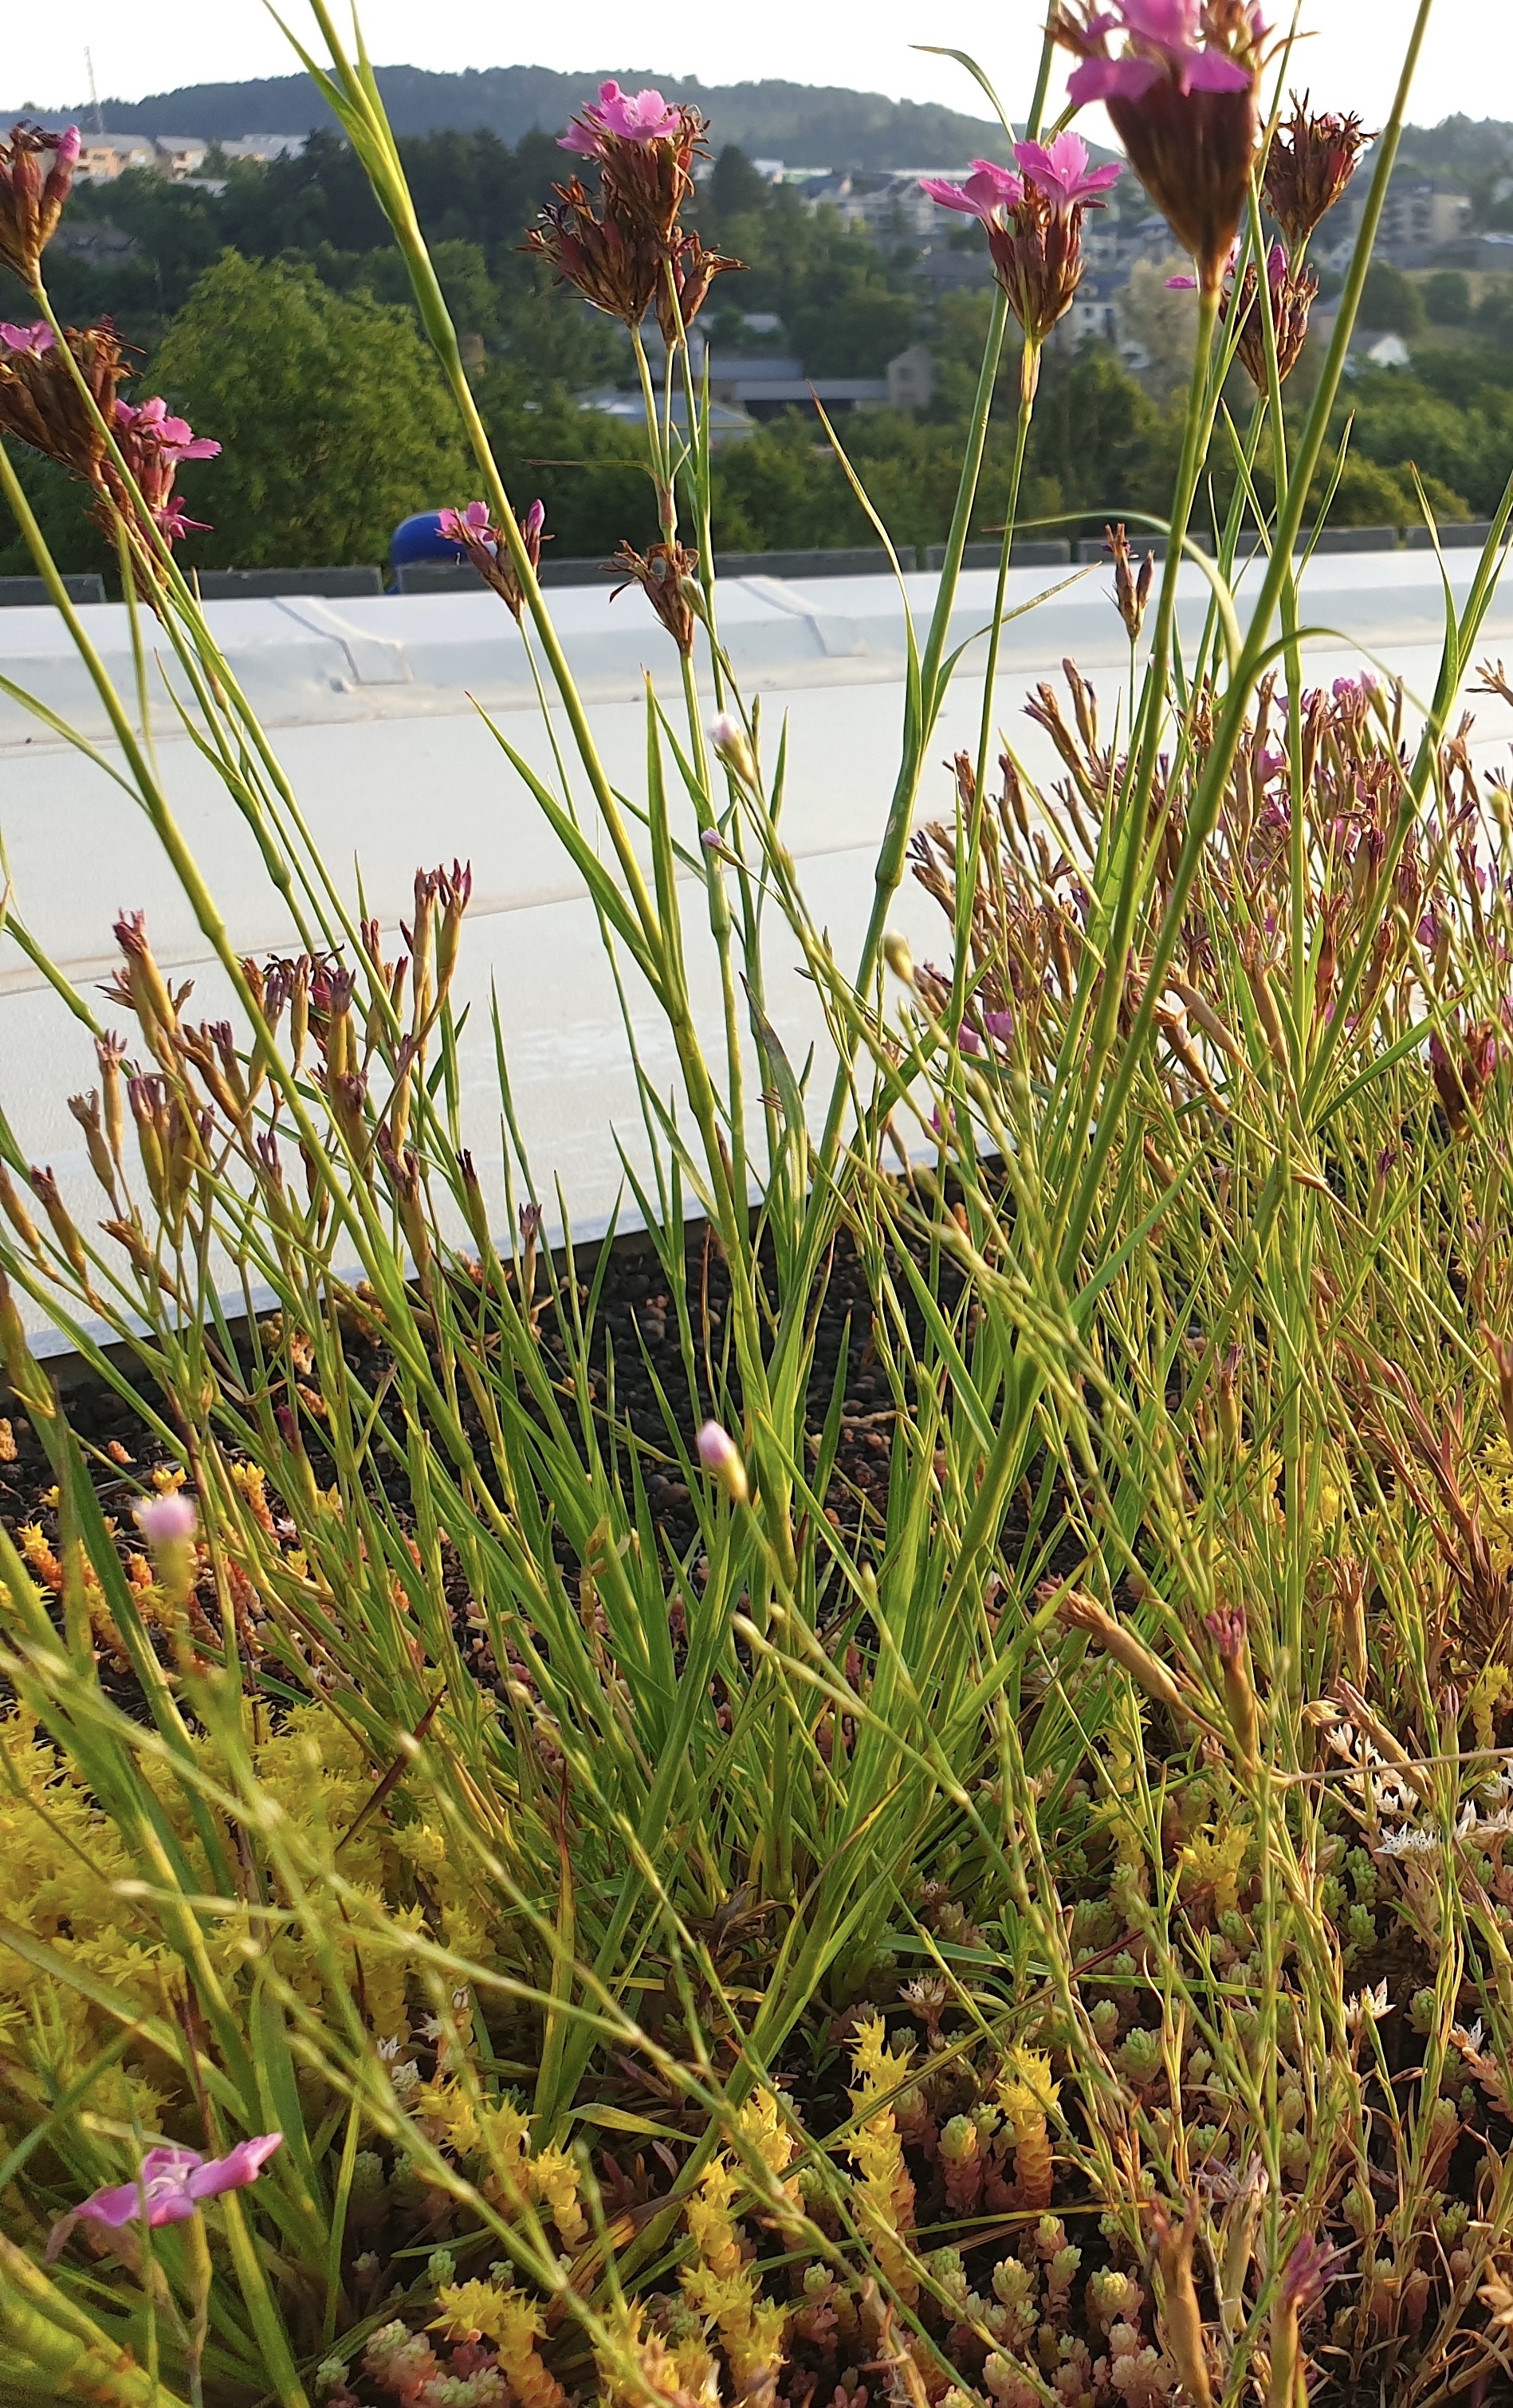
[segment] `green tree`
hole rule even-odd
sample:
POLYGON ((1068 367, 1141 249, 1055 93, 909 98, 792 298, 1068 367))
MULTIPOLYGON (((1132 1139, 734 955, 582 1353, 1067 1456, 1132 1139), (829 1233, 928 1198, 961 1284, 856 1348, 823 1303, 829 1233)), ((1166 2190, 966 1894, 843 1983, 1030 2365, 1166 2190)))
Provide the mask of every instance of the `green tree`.
POLYGON ((346 299, 327 290, 310 265, 281 261, 260 265, 228 251, 201 278, 153 361, 153 378, 172 405, 224 447, 217 462, 185 470, 184 489, 192 515, 211 519, 212 533, 195 538, 193 557, 205 566, 300 566, 381 559, 395 523, 410 512, 466 498, 477 480, 440 374, 408 308, 381 304, 360 292, 346 299))
POLYGON ((655 490, 647 468, 644 427, 578 407, 569 393, 559 387, 543 392, 536 376, 508 359, 492 365, 476 396, 507 487, 519 509, 539 496, 546 511, 547 559, 609 557, 623 538, 641 550, 658 535, 655 490))
MULTIPOLYGON (((89 493, 63 468, 19 443, 9 447, 9 455, 24 494, 58 568, 65 572, 101 571, 107 575, 108 589, 116 585, 116 553, 88 512, 89 493)), ((0 497, 0 575, 32 576, 38 573, 31 551, 6 501, 0 497)))
MULTIPOLYGON (((1406 469, 1397 473, 1365 457, 1347 458, 1330 509, 1329 523, 1337 525, 1422 525, 1423 513, 1406 469)), ((1466 519, 1470 513, 1464 498, 1430 474, 1420 477, 1435 523, 1466 519)), ((1311 490, 1312 500, 1322 501, 1323 480, 1311 490)))
POLYGON ((726 145, 719 153, 708 183, 710 206, 722 221, 760 214, 767 209, 773 187, 755 168, 744 152, 734 145, 726 145))
POLYGON ((846 225, 832 207, 811 208, 790 185, 769 187, 753 178, 764 196, 761 208, 726 212, 719 208, 713 177, 698 195, 698 219, 702 236, 746 264, 746 274, 721 286, 720 303, 745 312, 773 312, 781 318, 809 374, 874 376, 914 339, 918 316, 918 292, 903 265, 886 258, 866 234, 846 225))
MULTIPOLYGON (((449 311, 459 335, 478 334, 489 344, 497 340, 500 331, 500 294, 490 274, 483 247, 472 241, 452 237, 431 245, 432 263, 449 311)), ((356 256, 356 267, 346 286, 347 291, 365 290, 379 301, 415 308, 412 285, 404 254, 393 244, 356 256)), ((334 254, 342 260, 354 255, 334 254)))
POLYGON ((1406 337, 1422 333, 1424 322, 1424 304, 1419 291, 1403 272, 1388 261, 1374 261, 1366 273, 1360 308, 1361 324, 1374 330, 1395 332, 1406 337))
POLYGON ((1501 345, 1513 344, 1513 291, 1504 282, 1485 290, 1476 311, 1475 322, 1477 330, 1501 345))
POLYGON ((1464 325, 1470 321, 1472 305, 1469 282, 1464 273, 1446 269, 1426 278, 1421 288, 1421 296, 1428 318, 1432 322, 1451 325, 1464 325))
POLYGON ((809 376, 880 377, 889 360, 906 349, 913 340, 918 309, 910 295, 893 291, 878 277, 860 275, 837 280, 837 288, 794 310, 790 322, 796 349, 809 376))
MULTIPOLYGON (((1419 380, 1392 372, 1362 380, 1355 394, 1351 457, 1394 473, 1411 496, 1408 463, 1452 493, 1477 495, 1490 503, 1507 474, 1506 434, 1478 408, 1461 408, 1427 390, 1419 380)), ((1469 515, 1463 508, 1450 515, 1469 515)), ((1415 503, 1410 516, 1419 516, 1415 503)))
POLYGON ((1030 453, 1032 468, 1059 484, 1066 510, 1084 510, 1094 532, 1108 516, 1139 509, 1160 516, 1169 511, 1181 437, 1178 417, 1162 410, 1105 349, 1084 351, 1065 372, 1045 378, 1037 403, 1030 453))

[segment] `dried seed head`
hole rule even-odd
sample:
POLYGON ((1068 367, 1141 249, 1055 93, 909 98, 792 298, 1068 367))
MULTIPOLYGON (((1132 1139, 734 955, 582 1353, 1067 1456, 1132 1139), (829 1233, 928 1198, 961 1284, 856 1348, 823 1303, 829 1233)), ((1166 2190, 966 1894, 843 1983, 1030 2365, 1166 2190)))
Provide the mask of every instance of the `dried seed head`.
POLYGON ((675 235, 657 290, 656 305, 659 330, 670 348, 682 338, 701 310, 715 279, 724 272, 744 272, 744 263, 704 248, 697 230, 675 235))
POLYGON ((1286 380, 1301 356, 1306 340, 1311 307, 1318 289, 1318 279, 1311 270, 1296 268, 1280 244, 1273 244, 1267 261, 1266 301, 1263 305, 1255 265, 1247 265, 1237 290, 1232 291, 1223 306, 1225 322, 1237 318, 1236 353, 1257 391, 1264 394, 1270 385, 1262 307, 1270 308, 1279 382, 1286 380))
POLYGON ((1263 174, 1265 206, 1291 246, 1305 242, 1351 181, 1362 151, 1373 137, 1365 134, 1359 115, 1308 114, 1308 94, 1301 100, 1293 93, 1290 117, 1279 126, 1270 147, 1263 174))
POLYGON ((627 573, 611 599, 632 584, 639 584, 660 620, 685 656, 693 652, 697 621, 703 612, 697 579, 699 554, 677 541, 652 543, 643 555, 623 541, 616 553, 614 566, 627 573))
POLYGON ((1148 2211, 1148 2221, 1162 2284, 1162 2319, 1167 2347, 1192 2408, 1210 2408, 1213 2397, 1203 2343, 1203 2322, 1193 2273, 1193 2258, 1197 2230, 1197 2203, 1190 2202, 1180 2225, 1174 2228, 1159 2202, 1148 2211))
POLYGON ((1116 526, 1105 526, 1105 545, 1114 562, 1116 580, 1115 599, 1117 609, 1132 643, 1139 642, 1154 576, 1155 553, 1148 550, 1137 569, 1133 564, 1133 554, 1122 522, 1116 526))
POLYGON ((1500 1405, 1510 1445, 1513 1445, 1513 1341, 1495 1336, 1490 1336, 1488 1340, 1499 1382, 1500 1405))
POLYGON ((36 124, 16 123, 8 140, 0 140, 0 260, 30 292, 39 284, 41 254, 55 229, 71 190, 82 143, 79 129, 73 125, 61 132, 48 132, 36 124))

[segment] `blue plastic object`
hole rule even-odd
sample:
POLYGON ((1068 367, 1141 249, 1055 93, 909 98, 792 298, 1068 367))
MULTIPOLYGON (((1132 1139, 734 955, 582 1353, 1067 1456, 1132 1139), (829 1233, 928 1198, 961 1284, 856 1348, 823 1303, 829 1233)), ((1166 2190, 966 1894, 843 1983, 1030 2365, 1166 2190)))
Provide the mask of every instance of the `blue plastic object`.
POLYGON ((439 511, 425 511, 409 516, 396 530, 390 545, 390 562, 396 569, 419 562, 457 563, 463 556, 463 548, 439 534, 439 511))

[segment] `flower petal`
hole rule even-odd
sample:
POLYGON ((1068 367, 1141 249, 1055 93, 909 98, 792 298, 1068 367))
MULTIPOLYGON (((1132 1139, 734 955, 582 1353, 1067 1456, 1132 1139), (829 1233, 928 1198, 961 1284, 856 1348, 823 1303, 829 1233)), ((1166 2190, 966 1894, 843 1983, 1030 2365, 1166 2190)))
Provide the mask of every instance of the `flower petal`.
POLYGON ((189 2176, 189 2190, 194 2200, 218 2196, 231 2189, 246 2186, 258 2178, 263 2167, 283 2143, 283 2133, 276 2131, 243 2140, 223 2157, 209 2159, 189 2176))
POLYGON ((919 181, 920 189, 938 205, 967 214, 982 215, 977 202, 969 197, 964 186, 943 179, 922 178, 919 181))
POLYGON ((137 2180, 98 2191, 80 2204, 78 2214, 115 2229, 141 2218, 145 2202, 147 2223, 152 2227, 186 2219, 195 2209, 189 2185, 203 2163, 200 2152, 169 2146, 150 2150, 144 2157, 137 2180))
POLYGON ((1160 77, 1163 70, 1153 61, 1128 56, 1116 60, 1091 58, 1082 63, 1068 79, 1068 95, 1078 108, 1109 99, 1139 101, 1160 77))
POLYGON ((1221 93, 1242 92, 1249 89, 1252 79, 1250 73, 1235 61, 1215 50, 1203 50, 1189 56, 1183 63, 1182 81, 1185 90, 1221 93))

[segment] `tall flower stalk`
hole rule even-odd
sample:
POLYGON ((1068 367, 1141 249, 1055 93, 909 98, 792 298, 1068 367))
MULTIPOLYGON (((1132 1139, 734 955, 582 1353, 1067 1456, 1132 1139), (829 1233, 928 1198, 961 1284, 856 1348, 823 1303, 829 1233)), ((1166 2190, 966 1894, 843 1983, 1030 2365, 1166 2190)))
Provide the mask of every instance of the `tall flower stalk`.
POLYGON ((1086 144, 1074 133, 1061 132, 1047 146, 1031 139, 1014 145, 1017 175, 980 159, 964 183, 923 178, 920 187, 939 205, 977 217, 983 223, 996 279, 1022 332, 1020 400, 992 621, 989 628, 974 791, 985 795, 993 731, 997 670, 1006 587, 1019 494, 1044 345, 1073 306, 1083 275, 1082 227, 1088 207, 1100 207, 1123 170, 1117 162, 1091 169, 1086 144))

